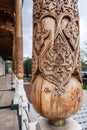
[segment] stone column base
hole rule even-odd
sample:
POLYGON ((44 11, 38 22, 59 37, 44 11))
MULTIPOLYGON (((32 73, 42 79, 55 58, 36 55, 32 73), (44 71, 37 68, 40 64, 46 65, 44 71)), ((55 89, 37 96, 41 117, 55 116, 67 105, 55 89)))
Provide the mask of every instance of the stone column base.
POLYGON ((14 73, 13 73, 12 77, 13 77, 12 85, 12 89, 14 89, 15 90, 17 85, 18 79, 14 73))
POLYGON ((56 127, 49 123, 50 122, 46 119, 41 117, 39 122, 41 126, 42 130, 82 130, 81 126, 74 120, 71 118, 67 119, 66 118, 65 125, 60 127, 56 127))
POLYGON ((19 99, 21 95, 23 97, 26 98, 27 103, 28 102, 24 88, 23 83, 23 79, 18 79, 17 82, 15 90, 14 98, 13 103, 13 105, 18 105, 19 103, 19 99))

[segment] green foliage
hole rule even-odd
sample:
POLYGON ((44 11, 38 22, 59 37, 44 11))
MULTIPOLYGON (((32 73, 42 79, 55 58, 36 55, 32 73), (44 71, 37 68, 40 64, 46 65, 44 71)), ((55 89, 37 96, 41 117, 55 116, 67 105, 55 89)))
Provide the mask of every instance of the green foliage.
POLYGON ((87 71, 87 63, 86 63, 82 61, 81 60, 82 66, 82 71, 87 71))
POLYGON ((12 62, 10 61, 5 61, 5 72, 7 73, 11 73, 12 71, 12 62))
POLYGON ((81 57, 81 61, 87 64, 87 42, 85 42, 87 41, 83 42, 81 47, 80 50, 81 57))
POLYGON ((28 57, 28 59, 27 57, 24 61, 24 77, 29 78, 31 75, 32 63, 32 59, 28 57))
POLYGON ((81 54, 81 58, 82 68, 83 71, 87 71, 87 42, 86 41, 82 43, 80 51, 81 51, 80 54, 81 54))
POLYGON ((83 89, 86 89, 87 91, 87 83, 84 83, 83 85, 83 89))

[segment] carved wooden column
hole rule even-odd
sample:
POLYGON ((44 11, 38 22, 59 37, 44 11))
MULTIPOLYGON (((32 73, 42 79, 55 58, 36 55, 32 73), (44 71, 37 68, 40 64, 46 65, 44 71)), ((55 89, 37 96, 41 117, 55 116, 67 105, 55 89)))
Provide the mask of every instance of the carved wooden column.
POLYGON ((13 104, 15 105, 16 103, 16 106, 19 102, 18 103, 20 96, 22 96, 26 98, 26 96, 23 85, 23 43, 22 28, 22 0, 15 0, 15 38, 14 53, 14 67, 16 75, 15 78, 15 83, 14 83, 16 87, 15 88, 15 94, 13 104))
POLYGON ((80 60, 79 51, 79 18, 77 0, 33 0, 33 8, 34 6, 33 15, 33 49, 32 80, 32 102, 34 106, 38 113, 51 120, 51 123, 58 126, 59 125, 63 125, 65 121, 65 119, 71 116, 77 112, 80 108, 82 104, 82 97, 83 99, 81 72, 80 60))
POLYGON ((15 40, 16 54, 17 65, 16 72, 16 76, 20 79, 24 78, 23 77, 23 43, 22 28, 22 0, 15 0, 15 19, 16 23, 15 28, 15 40))
POLYGON ((13 64, 12 66, 13 72, 16 76, 16 45, 15 41, 15 37, 14 35, 13 46, 13 62, 12 60, 13 64))
POLYGON ((12 66, 13 73, 12 76, 12 81, 13 87, 12 85, 13 89, 15 89, 17 85, 17 81, 18 79, 16 75, 17 73, 17 51, 16 47, 17 47, 15 40, 15 36, 14 34, 13 47, 13 53, 12 66))

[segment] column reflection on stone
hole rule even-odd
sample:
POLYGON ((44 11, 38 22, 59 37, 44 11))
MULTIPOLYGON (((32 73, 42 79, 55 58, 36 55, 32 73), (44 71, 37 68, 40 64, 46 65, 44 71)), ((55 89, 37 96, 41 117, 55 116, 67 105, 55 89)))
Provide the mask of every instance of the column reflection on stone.
POLYGON ((79 49, 79 22, 78 5, 77 0, 34 0, 33 3, 33 48, 32 75, 32 101, 33 105, 37 111, 39 113, 43 116, 51 120, 51 122, 55 125, 63 125, 65 121, 66 118, 70 117, 76 113, 80 108, 82 104, 83 93, 82 90, 82 84, 81 71, 79 49))

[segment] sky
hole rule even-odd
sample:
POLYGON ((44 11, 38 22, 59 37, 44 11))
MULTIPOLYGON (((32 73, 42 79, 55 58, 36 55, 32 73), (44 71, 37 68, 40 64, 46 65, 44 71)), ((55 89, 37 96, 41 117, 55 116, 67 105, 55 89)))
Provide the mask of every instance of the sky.
MULTIPOLYGON (((31 58, 32 56, 32 15, 33 5, 32 1, 34 0, 24 0, 23 11, 22 9, 23 13, 22 11, 23 15, 23 47, 24 45, 23 49, 24 57, 28 57, 31 58)), ((87 0, 78 0, 79 11, 80 19, 80 44, 81 48, 84 48, 84 42, 87 41, 87 0)))

